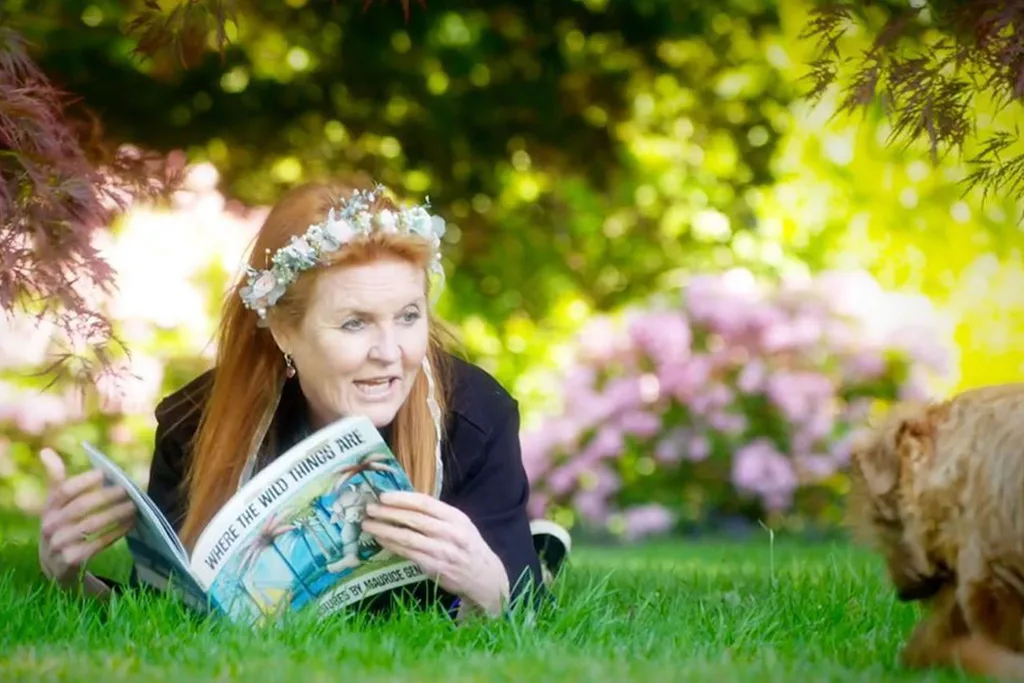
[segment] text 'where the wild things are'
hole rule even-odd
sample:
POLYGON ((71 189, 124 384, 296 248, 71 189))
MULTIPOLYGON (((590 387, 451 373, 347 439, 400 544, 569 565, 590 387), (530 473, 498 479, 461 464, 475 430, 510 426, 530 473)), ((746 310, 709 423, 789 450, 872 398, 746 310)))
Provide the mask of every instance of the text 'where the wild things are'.
POLYGON ((205 567, 214 572, 218 565, 244 533, 269 508, 295 485, 299 484, 348 451, 365 444, 363 432, 353 431, 324 444, 304 457, 286 471, 283 476, 279 477, 266 486, 234 521, 222 533, 204 560, 205 567))

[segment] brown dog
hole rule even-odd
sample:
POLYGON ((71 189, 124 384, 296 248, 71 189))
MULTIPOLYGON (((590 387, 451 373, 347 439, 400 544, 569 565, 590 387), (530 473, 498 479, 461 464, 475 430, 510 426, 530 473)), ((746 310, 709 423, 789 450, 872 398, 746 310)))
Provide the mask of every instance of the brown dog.
POLYGON ((958 666, 968 673, 1024 681, 1024 596, 1024 383, 986 387, 963 392, 950 400, 920 405, 899 404, 853 452, 847 519, 857 538, 867 541, 881 552, 899 600, 924 602, 927 612, 902 650, 901 661, 908 667, 958 666))

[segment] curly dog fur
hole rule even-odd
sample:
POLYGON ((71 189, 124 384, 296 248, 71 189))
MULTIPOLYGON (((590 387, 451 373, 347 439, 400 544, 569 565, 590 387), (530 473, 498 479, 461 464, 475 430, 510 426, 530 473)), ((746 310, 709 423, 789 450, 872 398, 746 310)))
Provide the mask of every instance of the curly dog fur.
POLYGON ((847 521, 857 538, 873 545, 883 557, 889 577, 900 600, 922 602, 926 612, 900 653, 902 663, 911 668, 958 667, 969 673, 1024 682, 1024 567, 1024 383, 985 387, 967 391, 941 402, 897 405, 852 452, 847 521))

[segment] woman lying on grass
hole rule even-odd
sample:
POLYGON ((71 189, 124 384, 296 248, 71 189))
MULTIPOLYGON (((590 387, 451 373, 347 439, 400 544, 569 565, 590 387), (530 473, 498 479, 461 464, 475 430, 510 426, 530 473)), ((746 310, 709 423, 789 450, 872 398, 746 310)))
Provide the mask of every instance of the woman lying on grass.
MULTIPOLYGON (((430 311, 429 300, 443 277, 438 251, 445 224, 422 208, 400 209, 376 189, 310 183, 291 192, 271 211, 255 241, 246 282, 240 282, 226 302, 220 326, 215 367, 157 405, 156 442, 147 491, 190 551, 203 527, 240 486, 276 457, 317 429, 346 415, 363 414, 378 428, 406 470, 416 493, 385 493, 378 504, 368 506, 364 527, 384 549, 417 563, 427 576, 437 577, 436 590, 421 583, 413 596, 424 606, 437 600, 460 617, 469 611, 494 615, 557 571, 570 545, 563 529, 544 521, 532 525, 527 515, 528 484, 520 455, 518 404, 488 373, 443 351, 440 326, 430 311), (537 551, 542 543, 552 550, 543 569, 537 551)), ((62 460, 49 449, 42 454, 52 484, 41 520, 40 559, 44 574, 66 587, 79 586, 100 597, 125 586, 82 570, 91 558, 128 533, 136 510, 121 487, 105 486, 97 469, 66 479, 62 460)), ((141 586, 133 570, 131 585, 141 586)))

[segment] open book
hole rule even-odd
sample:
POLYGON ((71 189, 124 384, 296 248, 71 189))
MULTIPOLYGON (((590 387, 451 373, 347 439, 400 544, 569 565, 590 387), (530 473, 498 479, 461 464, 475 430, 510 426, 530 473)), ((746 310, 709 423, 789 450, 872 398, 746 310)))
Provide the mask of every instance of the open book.
POLYGON ((119 467, 89 443, 83 444, 93 464, 104 471, 109 481, 125 487, 139 510, 136 522, 126 538, 140 580, 156 588, 175 592, 196 610, 223 614, 233 620, 258 625, 286 612, 313 604, 322 616, 393 589, 427 579, 415 564, 383 550, 361 527, 365 506, 384 491, 413 490, 410 480, 371 421, 363 417, 349 417, 336 422, 307 437, 259 472, 222 507, 198 538, 191 557, 152 500, 119 467))

